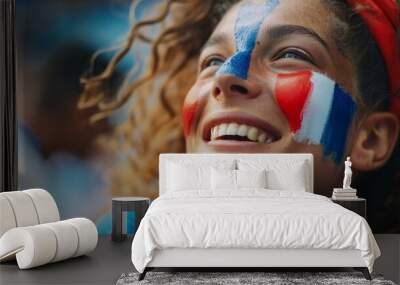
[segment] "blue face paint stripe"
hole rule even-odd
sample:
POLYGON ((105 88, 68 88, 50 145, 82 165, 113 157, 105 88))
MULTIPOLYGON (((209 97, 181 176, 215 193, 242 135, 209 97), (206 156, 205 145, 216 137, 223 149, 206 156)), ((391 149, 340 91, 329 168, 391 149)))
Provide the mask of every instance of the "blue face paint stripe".
POLYGON ((339 164, 343 158, 344 153, 347 140, 348 132, 352 123, 354 115, 356 111, 356 104, 350 96, 348 95, 336 84, 330 113, 321 140, 324 150, 324 155, 332 158, 335 162, 339 164))
POLYGON ((279 4, 279 0, 267 0, 266 5, 246 4, 240 7, 235 24, 235 28, 234 35, 236 47, 236 52, 221 66, 217 72, 217 74, 231 74, 243 80, 247 79, 249 70, 252 52, 256 44, 257 36, 260 28, 263 22, 267 17, 279 4))

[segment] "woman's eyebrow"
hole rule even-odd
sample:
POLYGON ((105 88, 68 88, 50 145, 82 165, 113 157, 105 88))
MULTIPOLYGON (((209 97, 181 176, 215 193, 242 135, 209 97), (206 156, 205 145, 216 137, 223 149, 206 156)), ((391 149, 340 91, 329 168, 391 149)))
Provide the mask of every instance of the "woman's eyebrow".
POLYGON ((315 39, 316 40, 330 53, 330 49, 326 41, 325 41, 314 31, 305 27, 296 25, 279 25, 281 26, 276 26, 270 27, 267 29, 266 34, 268 38, 268 44, 272 45, 279 41, 283 38, 292 35, 304 35, 309 36, 315 39))
POLYGON ((221 32, 211 36, 207 42, 204 45, 201 50, 201 52, 207 48, 213 46, 223 45, 227 45, 229 41, 229 34, 225 32, 221 32))
MULTIPOLYGON (((292 35, 304 35, 312 37, 316 40, 330 53, 330 49, 326 41, 324 40, 314 31, 305 27, 296 25, 278 25, 280 26, 275 26, 267 28, 266 34, 268 38, 268 45, 272 45, 277 43, 285 37, 292 35)), ((201 52, 207 48, 213 46, 223 45, 227 45, 230 41, 230 37, 229 33, 225 32, 221 32, 211 36, 207 42, 204 45, 201 50, 201 52)))

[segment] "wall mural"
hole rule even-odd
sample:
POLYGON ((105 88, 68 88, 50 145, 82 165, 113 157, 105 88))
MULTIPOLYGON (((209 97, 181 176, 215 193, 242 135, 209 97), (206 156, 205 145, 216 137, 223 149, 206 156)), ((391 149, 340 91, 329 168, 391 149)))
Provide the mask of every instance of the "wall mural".
MULTIPOLYGON (((396 67, 387 67, 386 63, 394 51, 395 40, 385 47, 386 57, 382 57, 379 44, 367 45, 374 37, 361 17, 347 17, 352 11, 346 0, 311 0, 294 2, 285 0, 225 1, 199 0, 185 2, 154 0, 129 1, 125 0, 44 0, 37 4, 27 0, 18 0, 17 5, 17 31, 18 77, 17 90, 19 149, 19 188, 45 188, 55 197, 63 219, 80 215, 95 220, 100 233, 109 233, 111 229, 111 196, 143 196, 154 198, 158 195, 158 154, 167 152, 313 153, 315 166, 314 193, 331 197, 333 187, 342 187, 345 157, 351 157, 353 174, 351 186, 357 189, 358 196, 367 198, 367 220, 375 233, 400 233, 400 193, 399 98, 393 90, 397 90, 396 67), (324 24, 320 23, 321 15, 336 14, 324 24), (347 3, 338 7, 337 2, 347 3)), ((383 13, 377 16, 383 26, 389 21, 383 13)), ((395 38, 395 33, 386 35, 395 38)))

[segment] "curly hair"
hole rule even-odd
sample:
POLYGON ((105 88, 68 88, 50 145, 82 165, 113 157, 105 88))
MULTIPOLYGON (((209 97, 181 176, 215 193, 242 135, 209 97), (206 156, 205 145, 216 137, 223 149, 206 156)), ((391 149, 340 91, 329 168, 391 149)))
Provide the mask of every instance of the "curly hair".
MULTIPOLYGON (((94 123, 109 116, 118 109, 129 101, 130 109, 128 118, 124 123, 117 127, 111 137, 99 137, 99 143, 108 148, 117 151, 122 162, 111 174, 112 178, 111 190, 114 195, 141 195, 152 198, 156 197, 158 193, 157 179, 158 175, 158 157, 161 152, 185 152, 185 145, 181 122, 181 107, 185 96, 195 80, 198 54, 201 48, 207 40, 222 16, 235 1, 195 0, 167 0, 155 7, 158 15, 151 15, 141 19, 132 25, 126 40, 109 62, 105 69, 99 74, 94 74, 96 58, 104 51, 100 51, 93 56, 89 72, 81 80, 84 88, 77 107, 81 109, 96 107, 98 111, 90 120, 94 123), (147 67, 145 71, 139 78, 132 82, 127 78, 115 97, 109 87, 114 72, 121 61, 134 46, 141 43, 149 46, 150 54, 148 61, 144 63, 147 67), (154 38, 148 28, 160 23, 159 31, 154 38)), ((132 6, 134 11, 143 1, 133 1, 132 6)))
MULTIPOLYGON (((99 137, 100 144, 116 152, 121 161, 111 174, 111 190, 114 195, 138 195, 154 198, 158 196, 158 157, 160 153, 171 152, 185 152, 185 142, 181 122, 181 108, 185 96, 195 81, 198 56, 203 46, 226 11, 240 0, 165 0, 157 4, 152 14, 136 21, 132 26, 125 42, 119 47, 115 47, 117 51, 103 71, 98 74, 94 74, 96 58, 101 52, 95 54, 91 62, 91 68, 86 76, 81 79, 84 87, 78 106, 80 109, 95 107, 98 111, 91 119, 92 123, 107 117, 124 105, 129 105, 129 116, 123 123, 116 127, 112 137, 99 137), (143 63, 147 68, 134 80, 127 77, 118 92, 111 92, 110 83, 118 64, 136 45, 144 44, 150 52, 148 59, 143 63), (155 34, 153 26, 160 26, 155 34)), ((358 88, 363 100, 357 100, 365 114, 379 110, 388 110, 388 102, 389 87, 386 69, 378 48, 362 19, 348 6, 346 0, 320 0, 327 8, 332 10, 344 25, 338 25, 336 32, 338 48, 352 55, 358 79, 358 88)), ((384 200, 374 205, 369 199, 369 210, 378 211, 389 204, 388 199, 397 200, 391 203, 392 212, 382 211, 372 221, 372 227, 381 230, 388 222, 400 225, 400 216, 393 205, 398 202, 399 192, 387 190, 384 194, 384 200)), ((390 174, 398 172, 400 163, 396 157, 400 152, 399 142, 391 160, 383 169, 375 171, 373 177, 382 177, 383 170, 389 170, 390 174)), ((132 11, 136 11, 144 0, 132 1, 132 11)), ((376 201, 377 190, 375 194, 363 192, 362 195, 376 201)), ((399 177, 393 174, 393 179, 389 179, 393 185, 398 185, 399 177)), ((359 182, 361 189, 365 189, 365 183, 359 182)), ((367 181, 371 181, 371 176, 367 174, 367 181)))

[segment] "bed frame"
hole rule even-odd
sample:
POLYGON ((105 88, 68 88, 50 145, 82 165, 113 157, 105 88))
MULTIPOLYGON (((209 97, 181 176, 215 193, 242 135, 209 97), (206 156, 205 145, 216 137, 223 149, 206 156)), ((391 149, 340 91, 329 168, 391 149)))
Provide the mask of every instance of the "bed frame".
POLYGON ((147 272, 157 268, 206 268, 207 270, 211 268, 233 268, 239 271, 254 270, 254 268, 264 269, 277 268, 328 268, 349 267, 362 272, 367 281, 372 279, 359 250, 330 250, 308 249, 239 249, 235 248, 229 249, 193 249, 171 248, 172 249, 156 250, 152 260, 145 269, 139 276, 139 280, 143 280, 147 272))
MULTIPOLYGON (((270 249, 228 248, 218 249, 212 248, 208 249, 186 248, 171 248, 169 249, 157 249, 154 253, 153 259, 139 276, 139 280, 143 280, 147 272, 156 268, 226 268, 230 268, 239 271, 244 271, 256 268, 260 269, 265 268, 338 268, 349 267, 362 272, 367 281, 372 279, 359 250, 340 250, 318 249, 270 249)), ((167 160, 186 160, 190 161, 207 159, 211 162, 221 159, 255 158, 269 160, 302 160, 307 162, 310 170, 307 176, 309 183, 306 192, 313 192, 313 158, 312 154, 161 154, 159 164, 159 187, 160 195, 166 192, 166 164, 167 160)))

